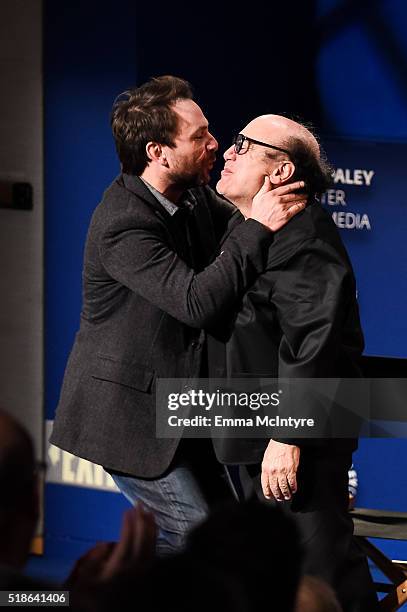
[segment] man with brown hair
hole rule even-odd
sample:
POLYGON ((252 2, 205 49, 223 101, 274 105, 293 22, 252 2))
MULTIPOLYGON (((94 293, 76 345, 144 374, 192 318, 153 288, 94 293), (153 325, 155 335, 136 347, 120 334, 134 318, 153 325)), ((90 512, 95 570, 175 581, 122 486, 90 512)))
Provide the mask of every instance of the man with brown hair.
POLYGON ((51 442, 70 452, 102 465, 111 472, 118 486, 132 502, 141 499, 155 514, 160 531, 159 546, 162 553, 170 552, 182 546, 186 532, 208 514, 208 498, 200 476, 210 477, 210 493, 216 491, 216 468, 212 448, 196 444, 180 443, 180 439, 157 439, 155 432, 155 382, 157 377, 189 379, 204 374, 206 339, 204 329, 224 315, 264 268, 274 232, 305 206, 305 199, 293 192, 304 184, 299 183, 271 192, 266 183, 254 199, 250 218, 232 231, 215 262, 208 264, 235 209, 206 186, 218 146, 208 127, 208 121, 194 100, 188 82, 175 77, 166 76, 153 79, 138 88, 130 90, 115 103, 112 114, 112 129, 123 172, 107 190, 90 223, 85 251, 83 275, 83 304, 80 327, 66 370, 51 442))

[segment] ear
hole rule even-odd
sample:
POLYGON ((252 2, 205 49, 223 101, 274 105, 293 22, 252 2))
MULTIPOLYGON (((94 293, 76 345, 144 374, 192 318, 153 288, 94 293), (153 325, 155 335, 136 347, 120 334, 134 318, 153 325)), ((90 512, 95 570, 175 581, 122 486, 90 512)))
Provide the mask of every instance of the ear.
POLYGON ((156 162, 162 165, 167 165, 167 161, 165 153, 164 153, 162 145, 158 143, 149 141, 146 146, 146 153, 149 160, 150 161, 156 162))
POLYGON ((273 185, 280 185, 287 182, 288 180, 292 178, 295 172, 295 167, 294 163, 290 160, 284 160, 279 163, 274 169, 270 175, 270 180, 273 185))

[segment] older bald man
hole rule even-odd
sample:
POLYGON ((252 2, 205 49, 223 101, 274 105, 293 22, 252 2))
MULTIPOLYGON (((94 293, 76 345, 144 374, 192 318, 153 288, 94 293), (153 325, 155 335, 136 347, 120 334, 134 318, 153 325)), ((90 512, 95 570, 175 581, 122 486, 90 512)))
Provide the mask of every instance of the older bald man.
MULTIPOLYGON (((225 339, 226 320, 214 333, 209 346, 210 376, 254 376, 290 379, 359 377, 358 361, 363 349, 363 336, 360 324, 353 271, 335 225, 318 200, 331 181, 331 171, 313 134, 301 124, 277 115, 265 115, 256 118, 245 127, 224 155, 225 165, 216 190, 236 205, 244 217, 250 216, 252 198, 263 185, 264 192, 298 180, 305 180, 308 197, 308 206, 276 234, 266 270, 246 293, 225 339)), ((257 439, 248 440, 224 439, 214 441, 218 459, 223 463, 248 465, 260 497, 281 502, 281 506, 297 519, 306 549, 305 572, 322 577, 335 588, 345 611, 375 610, 377 603, 366 560, 354 546, 352 521, 348 514, 347 472, 358 441, 351 439, 319 439, 293 438, 264 441, 257 439)), ((287 408, 297 415, 302 410, 312 412, 312 406, 291 406, 287 408)), ((234 223, 240 222, 235 214, 234 223)))

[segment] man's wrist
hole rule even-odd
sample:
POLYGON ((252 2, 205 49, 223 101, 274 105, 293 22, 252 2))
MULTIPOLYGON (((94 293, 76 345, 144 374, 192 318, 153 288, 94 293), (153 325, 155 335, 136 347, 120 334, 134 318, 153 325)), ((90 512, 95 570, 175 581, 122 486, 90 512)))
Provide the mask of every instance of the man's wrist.
POLYGON ((250 224, 254 224, 264 229, 265 232, 272 235, 274 234, 274 231, 269 227, 260 221, 252 217, 247 217, 246 219, 245 217, 245 222, 250 224))
POLYGON ((299 439, 287 438, 275 438, 270 440, 270 441, 274 441, 289 446, 300 448, 300 441, 299 439))

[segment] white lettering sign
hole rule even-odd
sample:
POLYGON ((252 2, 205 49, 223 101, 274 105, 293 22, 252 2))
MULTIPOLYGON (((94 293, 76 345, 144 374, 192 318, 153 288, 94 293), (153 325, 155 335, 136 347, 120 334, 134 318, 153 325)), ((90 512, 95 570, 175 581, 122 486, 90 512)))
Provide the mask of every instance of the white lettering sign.
POLYGON ((373 170, 353 169, 355 170, 348 169, 336 168, 334 175, 334 183, 337 184, 338 183, 348 185, 352 185, 363 186, 361 185, 370 186, 372 181, 375 171, 373 170))

